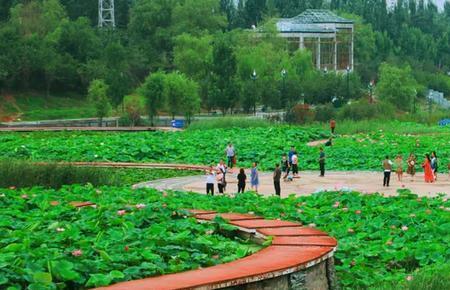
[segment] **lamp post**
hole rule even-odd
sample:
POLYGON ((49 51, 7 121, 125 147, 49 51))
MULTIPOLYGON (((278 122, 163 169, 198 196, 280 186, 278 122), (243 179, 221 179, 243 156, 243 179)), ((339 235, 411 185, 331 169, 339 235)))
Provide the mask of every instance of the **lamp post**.
MULTIPOLYGON (((283 80, 283 84, 282 99, 284 99, 286 95, 286 89, 285 80, 287 75, 287 71, 283 68, 281 72, 282 80, 283 80)), ((290 98, 288 101, 288 106, 290 106, 290 98)))
POLYGON ((416 114, 416 103, 417 95, 417 91, 418 90, 414 89, 413 102, 413 114, 416 114))
POLYGON ((254 110, 253 109, 255 116, 256 114, 256 107, 257 93, 256 86, 257 74, 255 69, 254 69, 251 75, 251 79, 253 80, 255 96, 254 97, 253 108, 254 110))
POLYGON ((350 71, 351 71, 349 66, 348 65, 346 69, 347 75, 347 100, 351 99, 350 98, 350 94, 349 79, 350 71))

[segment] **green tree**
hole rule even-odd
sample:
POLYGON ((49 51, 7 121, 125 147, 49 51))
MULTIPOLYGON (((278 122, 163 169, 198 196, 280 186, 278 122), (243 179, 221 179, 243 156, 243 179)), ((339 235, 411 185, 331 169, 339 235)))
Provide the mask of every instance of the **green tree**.
POLYGON ((107 94, 108 90, 108 86, 106 84, 103 80, 97 80, 92 81, 88 89, 88 99, 92 104, 95 108, 96 114, 99 119, 100 126, 102 126, 102 121, 104 117, 108 116, 111 110, 110 99, 107 94))
POLYGON ((221 10, 219 0, 185 0, 177 3, 173 9, 172 28, 175 36, 184 33, 188 33, 194 35, 201 35, 205 33, 214 33, 222 30, 227 26, 225 14, 224 16, 221 10))
POLYGON ((124 97, 123 102, 123 106, 125 110, 126 116, 130 122, 132 127, 133 127, 139 124, 142 115, 145 114, 146 106, 146 102, 144 97, 137 94, 132 94, 134 95, 128 95, 124 97))
POLYGON ((199 110, 200 106, 200 101, 198 93, 198 85, 193 81, 187 78, 184 74, 180 73, 170 73, 166 75, 164 82, 164 97, 166 101, 168 110, 171 114, 172 118, 175 118, 175 115, 180 113, 185 115, 189 122, 192 115, 199 110))
POLYGON ((154 117, 158 115, 158 111, 164 108, 165 102, 164 96, 165 76, 164 72, 158 72, 154 73, 151 73, 145 80, 143 84, 139 87, 138 91, 141 95, 145 97, 146 103, 147 112, 149 116, 150 120, 152 126, 154 126, 154 117))
POLYGON ((376 93, 380 98, 394 104, 399 109, 407 111, 411 108, 411 103, 417 89, 417 84, 411 73, 411 68, 408 66, 401 68, 385 63, 380 66, 380 79, 376 88, 376 93))
POLYGON ((233 46, 231 36, 221 34, 216 36, 214 40, 212 55, 211 74, 211 80, 210 84, 211 88, 211 92, 210 96, 212 99, 211 104, 221 109, 224 115, 227 111, 235 106, 239 97, 237 93, 236 75, 237 69, 237 62, 233 46))

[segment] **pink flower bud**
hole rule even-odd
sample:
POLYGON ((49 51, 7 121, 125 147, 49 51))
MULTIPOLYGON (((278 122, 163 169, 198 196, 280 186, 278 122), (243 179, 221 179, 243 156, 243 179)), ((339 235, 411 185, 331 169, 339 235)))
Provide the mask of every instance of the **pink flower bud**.
POLYGON ((120 216, 122 216, 126 214, 126 210, 120 210, 116 212, 118 213, 117 214, 120 216))
POLYGON ((83 255, 82 250, 78 249, 73 251, 72 250, 72 255, 76 257, 78 257, 82 255, 82 253, 83 255))

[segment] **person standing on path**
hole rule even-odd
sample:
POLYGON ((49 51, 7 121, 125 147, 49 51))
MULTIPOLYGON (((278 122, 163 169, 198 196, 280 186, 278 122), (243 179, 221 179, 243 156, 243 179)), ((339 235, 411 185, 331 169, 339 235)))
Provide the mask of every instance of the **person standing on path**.
POLYGON ((219 193, 224 193, 226 185, 225 178, 225 174, 220 171, 219 170, 216 177, 218 186, 219 193))
POLYGON ((281 165, 282 163, 282 172, 284 173, 283 180, 286 180, 289 174, 290 170, 290 166, 289 161, 285 152, 282 156, 281 165))
POLYGON ((242 169, 241 167, 240 172, 237 177, 238 181, 238 193, 244 193, 246 185, 246 181, 247 177, 243 168, 242 169))
POLYGON ((426 154, 425 157, 424 161, 422 165, 422 166, 424 170, 424 178, 426 183, 433 183, 434 181, 434 176, 433 171, 431 165, 431 159, 429 154, 426 154))
POLYGON ((295 153, 295 147, 293 146, 291 146, 291 148, 288 154, 288 161, 291 168, 292 168, 292 157, 295 153))
POLYGON ((212 196, 214 196, 214 187, 216 180, 216 175, 214 171, 212 166, 209 167, 211 168, 207 171, 206 184, 206 192, 208 196, 211 193, 212 196))
POLYGON ((412 153, 411 152, 407 160, 407 175, 408 173, 411 177, 411 181, 414 181, 414 177, 416 172, 415 164, 416 166, 416 158, 414 154, 412 153))
POLYGON ((235 155, 235 149, 232 143, 230 142, 226 148, 225 151, 227 158, 227 165, 229 168, 233 168, 235 155))
POLYGON ((281 187, 280 183, 282 172, 279 164, 276 164, 274 173, 273 174, 273 183, 274 181, 275 194, 280 197, 281 195, 281 187))
POLYGON ((335 132, 336 125, 336 121, 333 119, 331 119, 330 122, 330 129, 332 134, 336 133, 335 132))
POLYGON ((402 154, 398 154, 395 160, 396 172, 398 180, 401 184, 402 181, 403 175, 403 159, 401 155, 402 154))
POLYGON ((299 173, 298 164, 298 158, 297 153, 298 152, 294 151, 294 155, 292 155, 292 168, 293 176, 294 178, 298 178, 298 171, 299 173))
POLYGON ((253 162, 251 172, 251 187, 253 191, 253 189, 257 192, 258 192, 259 180, 259 175, 257 167, 257 163, 255 162, 253 162))
POLYGON ((386 157, 382 164, 383 165, 384 173, 383 186, 385 186, 389 187, 390 179, 392 168, 393 163, 392 162, 389 158, 389 156, 386 156, 386 157))
POLYGON ((431 154, 431 166, 433 171, 434 179, 435 180, 437 180, 438 166, 438 159, 435 151, 434 150, 431 154))
POLYGON ((321 146, 320 150, 319 159, 320 176, 320 177, 324 177, 325 175, 325 160, 326 156, 325 155, 324 150, 321 146))

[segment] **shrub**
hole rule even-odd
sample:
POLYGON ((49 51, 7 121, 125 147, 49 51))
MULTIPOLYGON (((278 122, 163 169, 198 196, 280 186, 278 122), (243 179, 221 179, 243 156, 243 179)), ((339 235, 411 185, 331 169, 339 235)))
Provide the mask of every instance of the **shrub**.
POLYGON ((188 128, 192 130, 200 130, 232 128, 237 128, 268 127, 272 125, 270 121, 262 119, 253 118, 245 117, 217 117, 215 118, 211 118, 199 120, 194 121, 188 128))
POLYGON ((105 171, 98 168, 86 168, 63 165, 59 165, 55 163, 51 164, 41 164, 37 165, 30 162, 24 161, 2 160, 0 163, 0 188, 13 186, 19 188, 37 186, 42 186, 48 188, 60 189, 63 185, 78 184, 85 184, 90 183, 94 185, 117 185, 116 177, 105 171))
POLYGON ((311 110, 309 105, 306 104, 302 105, 303 104, 299 104, 295 106, 286 114, 286 120, 288 123, 299 124, 304 124, 310 122, 314 120, 314 111, 311 110))
POLYGON ((365 99, 360 101, 345 105, 346 106, 342 107, 338 113, 338 119, 343 120, 352 120, 357 121, 361 120, 376 119, 376 118, 383 119, 393 119, 395 114, 395 110, 394 106, 386 102, 381 102, 370 104, 365 99))
POLYGON ((321 122, 326 122, 330 120, 331 119, 335 118, 336 111, 331 104, 326 104, 328 105, 321 105, 316 107, 315 110, 315 120, 321 122))

